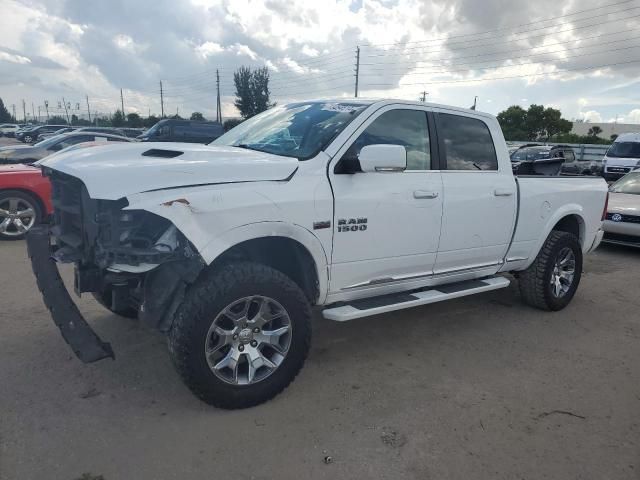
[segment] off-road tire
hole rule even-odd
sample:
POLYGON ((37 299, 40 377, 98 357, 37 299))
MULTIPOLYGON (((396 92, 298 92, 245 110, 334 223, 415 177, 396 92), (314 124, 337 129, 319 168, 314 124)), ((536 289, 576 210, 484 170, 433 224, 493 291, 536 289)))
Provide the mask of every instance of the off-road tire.
POLYGON ((523 301, 529 305, 544 310, 558 311, 566 307, 570 302, 575 294, 581 279, 583 257, 579 242, 575 235, 561 231, 551 231, 533 263, 519 275, 519 288, 523 301), (573 281, 568 292, 561 297, 554 296, 550 282, 557 255, 565 247, 571 248, 575 257, 575 272, 573 281))
POLYGON ((302 367, 309 350, 312 330, 310 304, 301 289, 288 277, 279 271, 261 264, 243 261, 228 264, 207 271, 189 288, 182 303, 177 309, 168 338, 169 349, 174 365, 185 383, 194 394, 208 404, 225 409, 238 409, 251 407, 270 400, 285 389, 294 379, 302 367), (235 300, 252 295, 262 295, 274 299, 286 310, 292 325, 292 336, 289 350, 284 360, 270 376, 256 383, 248 385, 234 385, 224 382, 212 372, 205 356, 205 344, 209 328, 219 313, 235 300))
POLYGON ((106 289, 101 292, 92 292, 92 295, 97 302, 105 308, 115 314, 127 318, 136 319, 138 316, 138 312, 135 308, 131 307, 119 308, 114 309, 110 307, 111 301, 111 289, 106 289))

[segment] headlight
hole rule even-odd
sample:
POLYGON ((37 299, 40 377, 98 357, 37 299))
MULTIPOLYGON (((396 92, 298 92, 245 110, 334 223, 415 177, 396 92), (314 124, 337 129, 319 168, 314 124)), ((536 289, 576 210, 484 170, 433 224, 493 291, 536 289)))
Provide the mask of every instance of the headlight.
POLYGON ((606 165, 607 162, 607 158, 604 158, 602 161, 603 166, 606 165))

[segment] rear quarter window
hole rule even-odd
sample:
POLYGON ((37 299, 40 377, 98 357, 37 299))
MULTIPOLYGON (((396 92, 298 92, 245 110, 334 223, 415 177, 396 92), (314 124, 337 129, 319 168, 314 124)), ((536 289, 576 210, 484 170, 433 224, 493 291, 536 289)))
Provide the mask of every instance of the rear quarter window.
POLYGON ((446 170, 470 170, 475 171, 490 170, 498 170, 498 163, 494 143, 487 125, 481 120, 459 115, 438 113, 438 133, 444 152, 446 170))

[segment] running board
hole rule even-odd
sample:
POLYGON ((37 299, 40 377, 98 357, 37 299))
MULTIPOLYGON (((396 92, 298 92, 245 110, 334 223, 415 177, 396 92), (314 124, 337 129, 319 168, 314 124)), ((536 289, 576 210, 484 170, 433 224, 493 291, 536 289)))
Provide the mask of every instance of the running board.
POLYGON ((354 301, 349 304, 326 309, 322 313, 325 319, 343 322, 355 319, 389 312, 428 304, 507 287, 511 283, 506 277, 496 276, 478 280, 473 280, 441 285, 428 290, 400 293, 375 297, 354 301))

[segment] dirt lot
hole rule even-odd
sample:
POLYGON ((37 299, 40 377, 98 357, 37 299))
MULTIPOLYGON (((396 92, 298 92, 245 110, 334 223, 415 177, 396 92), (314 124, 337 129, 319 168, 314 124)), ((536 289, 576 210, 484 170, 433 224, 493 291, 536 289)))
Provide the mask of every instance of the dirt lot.
POLYGON ((515 288, 343 324, 316 319, 313 346, 306 368, 285 393, 264 405, 249 410, 232 412, 213 409, 201 403, 185 389, 171 366, 162 336, 103 310, 85 295, 79 305, 102 337, 113 343, 118 359, 85 366, 74 358, 49 319, 30 273, 23 242, 0 243, 2 306, 0 313, 0 479, 75 479, 88 472, 87 478, 122 479, 282 478, 557 479, 640 479, 640 251, 605 246, 586 261, 583 282, 573 303, 562 313, 543 313, 521 305, 515 288))

